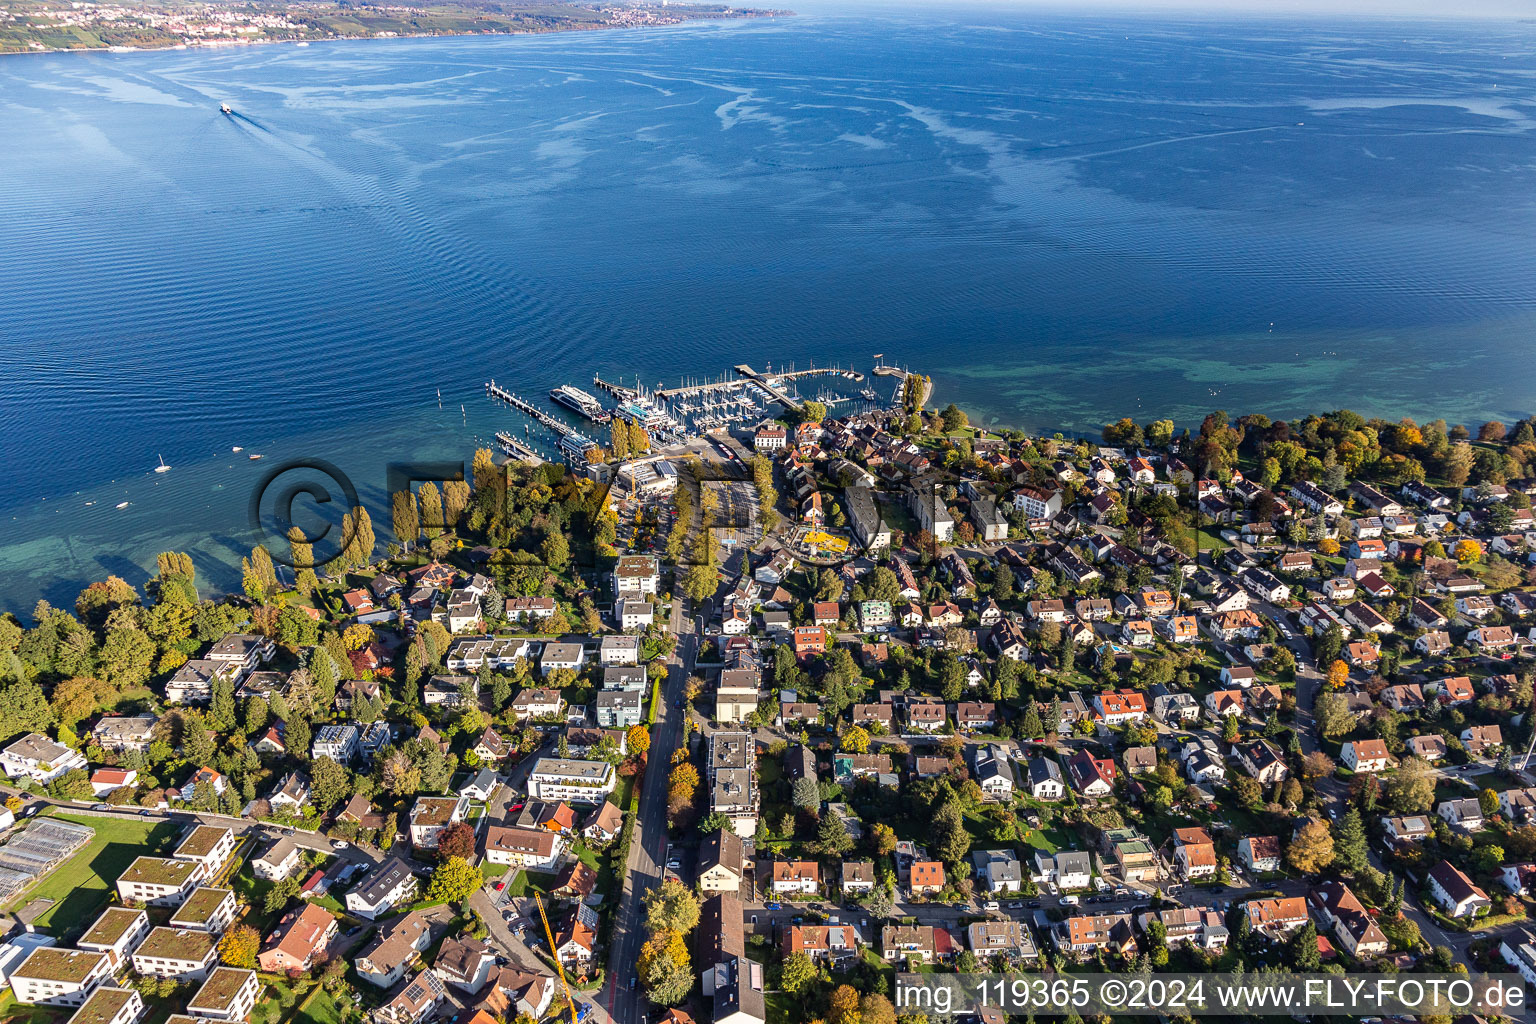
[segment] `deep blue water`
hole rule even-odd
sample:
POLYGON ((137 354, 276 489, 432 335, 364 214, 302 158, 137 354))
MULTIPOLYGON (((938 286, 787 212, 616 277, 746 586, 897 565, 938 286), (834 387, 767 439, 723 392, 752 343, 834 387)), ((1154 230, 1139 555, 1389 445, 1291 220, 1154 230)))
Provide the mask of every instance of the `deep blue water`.
POLYGON ((999 10, 870 11, 560 36, 354 42, 232 51, 0 57, 0 594, 0 607, 26 612, 40 595, 68 603, 84 581, 113 570, 139 583, 158 549, 191 549, 207 583, 235 585, 250 488, 264 469, 289 456, 327 457, 353 477, 383 527, 384 464, 394 458, 464 456, 477 439, 522 421, 481 397, 490 376, 536 399, 560 381, 586 385, 594 370, 669 381, 738 363, 889 359, 933 372, 939 403, 958 400, 982 420, 1087 433, 1119 415, 1192 421, 1214 406, 1284 416, 1348 405, 1370 414, 1470 421, 1536 408, 1530 339, 1536 320, 1536 84, 1531 23, 1082 18, 999 10), (273 460, 250 464, 234 444, 273 460), (159 453, 175 471, 150 474, 159 453))

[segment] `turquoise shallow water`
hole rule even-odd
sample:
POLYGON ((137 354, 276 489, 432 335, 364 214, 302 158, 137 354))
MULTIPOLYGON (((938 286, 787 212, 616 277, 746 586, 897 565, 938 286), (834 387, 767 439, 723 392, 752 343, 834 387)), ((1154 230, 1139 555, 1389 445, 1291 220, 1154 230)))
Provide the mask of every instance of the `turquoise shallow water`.
POLYGON ((25 612, 40 595, 62 602, 108 570, 136 580, 164 547, 192 549, 206 581, 226 587, 251 540, 244 507, 263 469, 286 457, 324 457, 345 469, 384 525, 385 464, 394 459, 466 455, 477 439, 522 421, 483 400, 481 382, 493 376, 537 400, 559 382, 586 383, 594 370, 660 381, 748 362, 869 361, 875 352, 934 372, 939 394, 997 422, 1088 433, 1121 414, 1192 421, 1213 406, 1283 415, 1349 405, 1368 413, 1468 420, 1524 414, 1536 403, 1530 344, 1535 310, 1532 24, 1095 18, 993 10, 867 11, 630 32, 279 46, 230 51, 0 58, 0 517, 0 606, 25 612), (235 444, 274 460, 249 464, 235 444), (174 471, 149 473, 161 453, 174 471))

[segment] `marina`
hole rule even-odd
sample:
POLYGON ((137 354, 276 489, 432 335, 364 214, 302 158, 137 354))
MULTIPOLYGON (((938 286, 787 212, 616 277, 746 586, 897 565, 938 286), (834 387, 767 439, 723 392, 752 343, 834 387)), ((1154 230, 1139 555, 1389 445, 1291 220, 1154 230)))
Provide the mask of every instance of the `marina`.
MULTIPOLYGON (((771 369, 760 372, 744 363, 718 376, 683 376, 676 386, 656 385, 593 374, 590 386, 613 400, 611 409, 596 395, 569 384, 560 384, 548 391, 551 402, 593 424, 606 425, 617 420, 644 431, 655 446, 674 446, 700 437, 725 435, 735 428, 752 426, 781 417, 780 409, 801 412, 806 401, 849 411, 878 407, 893 398, 882 399, 863 372, 839 366, 771 369), (813 398, 804 397, 796 387, 800 381, 813 382, 818 386, 813 398), (840 383, 863 386, 846 394, 833 389, 840 383)), ((594 441, 575 427, 492 381, 485 383, 486 395, 509 405, 556 435, 556 445, 562 457, 578 465, 586 462, 589 451, 602 446, 603 436, 594 441)), ((527 440, 519 441, 511 432, 496 434, 501 449, 512 457, 544 459, 527 440)), ((875 372, 883 376, 905 376, 904 372, 877 365, 875 372)))

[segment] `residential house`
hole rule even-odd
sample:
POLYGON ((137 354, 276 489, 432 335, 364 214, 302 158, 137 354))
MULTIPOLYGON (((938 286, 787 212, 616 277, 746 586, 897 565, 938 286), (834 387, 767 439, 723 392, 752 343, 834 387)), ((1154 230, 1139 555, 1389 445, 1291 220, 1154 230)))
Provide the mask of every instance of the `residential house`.
POLYGON ((1485 824, 1479 800, 1473 797, 1467 797, 1440 801, 1435 812, 1449 824, 1464 831, 1472 832, 1481 830, 1485 824))
POLYGON ((1234 746, 1234 752, 1239 762, 1249 774, 1262 784, 1267 786, 1285 780, 1290 773, 1284 758, 1276 747, 1265 739, 1255 739, 1234 746))
POLYGON ((261 970, 268 973, 282 973, 308 970, 316 956, 323 953, 338 931, 338 925, 334 916, 319 904, 304 902, 283 916, 267 940, 266 945, 256 959, 261 970))
POLYGON ((108 906, 76 942, 79 949, 108 954, 111 959, 113 971, 119 971, 128 964, 131 954, 148 934, 151 929, 151 923, 147 913, 142 909, 108 906))
POLYGON ((814 861, 783 861, 775 860, 772 865, 771 881, 772 891, 780 895, 790 893, 815 894, 819 890, 820 882, 819 864, 814 861))
POLYGON ((421 911, 410 911, 402 915, 391 918, 381 925, 371 940, 353 960, 354 969, 361 978, 378 987, 387 989, 399 982, 408 969, 431 942, 430 924, 421 911))
POLYGON ((343 902, 350 913, 373 921, 393 908, 409 902, 417 892, 417 882, 407 862, 398 856, 388 856, 365 877, 362 882, 346 894, 343 902))
POLYGON ((1253 930, 1273 940, 1285 937, 1304 926, 1309 919, 1306 901, 1302 896, 1292 897, 1264 898, 1251 900, 1241 905, 1253 930))
POLYGON ((1431 895, 1451 918, 1471 917, 1491 907, 1491 901, 1485 892, 1474 884, 1464 873, 1447 861, 1442 860, 1429 870, 1428 876, 1431 895))
POLYGON ((1278 837, 1272 836, 1243 837, 1239 842, 1238 847, 1239 860, 1256 874, 1278 872, 1281 868, 1281 846, 1278 837))
POLYGON ((1080 749, 1067 759, 1066 766, 1067 775, 1074 789, 1082 796, 1093 798, 1102 798, 1108 796, 1113 790, 1116 769, 1113 760, 1094 758, 1088 751, 1080 749))
POLYGON ((1390 755, 1383 741, 1375 739, 1345 741, 1341 750, 1341 759, 1347 768, 1357 773, 1385 771, 1391 762, 1390 755))
POLYGON ((1344 883, 1336 880, 1325 880, 1311 890, 1308 899, 1325 931, 1331 930, 1347 953, 1359 960, 1387 953, 1389 945, 1387 938, 1358 899, 1344 883))
POLYGON ((0 751, 0 768, 12 779, 24 778, 46 785, 73 769, 87 770, 88 764, 84 756, 74 749, 55 742, 34 731, 19 738, 0 751))
POLYGON ((56 947, 41 947, 34 949, 10 974, 10 985, 17 1003, 68 1007, 79 1007, 105 982, 111 979, 114 968, 111 958, 104 952, 56 947))

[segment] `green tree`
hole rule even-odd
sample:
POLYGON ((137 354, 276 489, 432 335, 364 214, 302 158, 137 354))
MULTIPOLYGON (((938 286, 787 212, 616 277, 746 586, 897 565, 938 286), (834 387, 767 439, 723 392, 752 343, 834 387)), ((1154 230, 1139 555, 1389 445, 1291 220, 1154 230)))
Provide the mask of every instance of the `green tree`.
POLYGON ((420 516, 416 496, 410 489, 406 488, 393 494, 392 499, 392 526, 397 539, 408 551, 420 536, 420 516))
POLYGON ((808 954, 802 951, 795 951, 785 958, 782 965, 780 987, 788 995, 797 996, 808 989, 817 979, 819 975, 818 969, 808 954))
POLYGON ((434 868, 428 887, 427 898, 450 903, 460 903, 469 898, 484 882, 479 868, 470 865, 463 857, 451 857, 434 868))
POLYGON ((1325 738, 1336 738, 1347 734, 1355 728, 1355 718, 1348 708, 1345 697, 1339 693, 1324 691, 1316 696, 1314 706, 1314 716, 1321 734, 1325 738))
POLYGON ((791 787, 791 793, 792 801, 796 807, 814 814, 820 806, 820 796, 816 781, 808 777, 796 778, 791 787))
POLYGON ((846 824, 838 814, 829 813, 824 815, 818 828, 817 848, 821 854, 839 857, 852 849, 855 843, 848 831, 846 824))
POLYGON ((233 733, 236 723, 236 713, 233 689, 233 684, 227 677, 221 676, 214 679, 211 690, 211 699, 207 719, 209 727, 217 734, 224 735, 233 733))
POLYGON ((277 914, 285 908, 290 900, 298 896, 300 892, 300 886, 297 880, 291 877, 282 879, 275 883, 265 896, 263 904, 264 911, 269 915, 277 914))
POLYGON ((932 839, 931 848, 935 856, 946 864, 955 865, 961 863, 970 849, 971 838, 964 825, 963 815, 958 805, 952 802, 945 802, 934 816, 930 834, 932 839))
POLYGON ((954 403, 950 403, 939 413, 945 433, 952 433, 964 429, 968 426, 968 417, 965 412, 958 408, 954 403))
POLYGON ((348 771, 328 756, 320 756, 312 761, 310 766, 311 782, 311 800, 317 810, 323 814, 350 795, 353 787, 348 771))
POLYGON ((1351 808, 1336 823, 1333 831, 1334 847, 1334 861, 1345 871, 1351 873, 1359 872, 1369 863, 1367 838, 1360 813, 1357 809, 1351 808))
POLYGON ((669 930, 685 934, 692 931, 698 924, 700 912, 700 902, 698 896, 690 889, 677 880, 669 878, 647 891, 642 901, 647 929, 653 933, 669 930))

